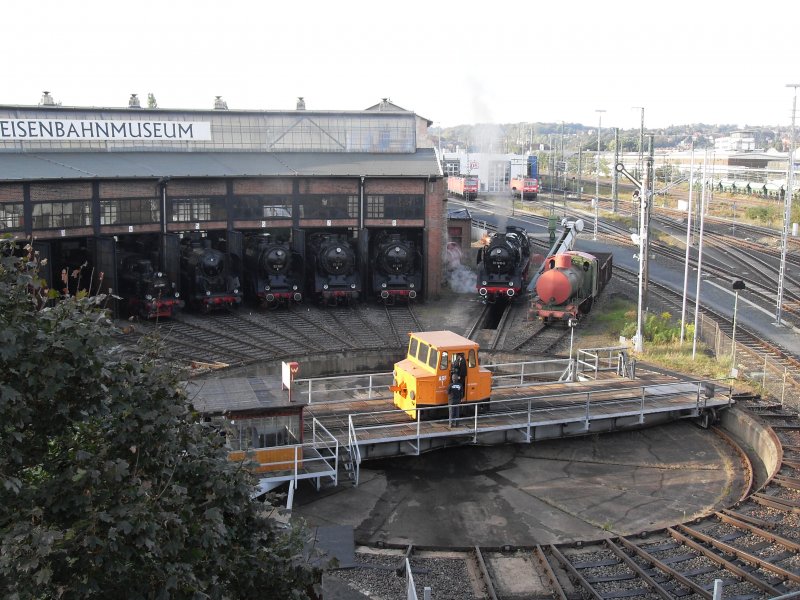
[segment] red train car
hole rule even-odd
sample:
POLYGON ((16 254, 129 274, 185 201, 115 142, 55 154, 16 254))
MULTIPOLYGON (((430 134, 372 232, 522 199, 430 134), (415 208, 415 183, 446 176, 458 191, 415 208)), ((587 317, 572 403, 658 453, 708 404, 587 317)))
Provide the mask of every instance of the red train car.
POLYGON ((477 198, 479 187, 479 180, 477 177, 469 176, 450 176, 448 179, 448 193, 458 196, 468 201, 474 200, 477 198))
POLYGON ((519 177, 511 179, 509 186, 514 197, 521 197, 524 199, 535 200, 539 192, 539 183, 538 179, 530 177, 519 177))

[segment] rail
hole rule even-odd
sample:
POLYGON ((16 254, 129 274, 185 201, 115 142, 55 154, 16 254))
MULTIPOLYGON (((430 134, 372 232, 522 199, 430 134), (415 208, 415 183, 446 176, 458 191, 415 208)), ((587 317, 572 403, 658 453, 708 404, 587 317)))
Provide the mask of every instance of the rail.
POLYGON ((460 413, 455 420, 457 428, 441 427, 451 425, 451 418, 428 419, 432 411, 441 410, 441 407, 417 408, 417 421, 391 419, 404 412, 400 410, 388 410, 349 414, 352 444, 406 441, 419 452, 421 438, 471 434, 475 443, 479 433, 506 430, 525 430, 525 441, 532 442, 531 429, 543 425, 571 423, 583 423, 584 430, 589 431, 591 421, 606 419, 611 413, 615 417, 637 417, 642 424, 647 413, 663 412, 664 407, 657 405, 659 401, 683 397, 688 401, 676 409, 692 408, 699 414, 707 408, 729 406, 733 404, 731 378, 645 385, 633 388, 606 388, 602 390, 561 393, 491 401, 491 412, 481 413, 481 402, 459 405, 460 413), (413 434, 409 435, 409 425, 413 425, 413 434), (722 398, 710 403, 715 396, 722 398))

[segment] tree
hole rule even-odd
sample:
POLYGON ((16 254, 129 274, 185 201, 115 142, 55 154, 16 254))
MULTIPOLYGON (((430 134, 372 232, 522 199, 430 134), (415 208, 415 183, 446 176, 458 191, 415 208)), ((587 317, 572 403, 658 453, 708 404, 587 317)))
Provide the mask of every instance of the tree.
POLYGON ((188 403, 177 372, 159 360, 160 349, 147 340, 135 360, 114 342, 114 325, 103 309, 104 297, 85 294, 61 297, 54 303, 37 274, 36 258, 28 247, 26 258, 15 257, 8 243, 0 242, 0 397, 0 596, 7 598, 308 598, 318 575, 303 556, 304 532, 296 528, 281 530, 267 514, 268 506, 251 499, 253 476, 239 463, 230 463, 220 435, 201 422, 188 403))

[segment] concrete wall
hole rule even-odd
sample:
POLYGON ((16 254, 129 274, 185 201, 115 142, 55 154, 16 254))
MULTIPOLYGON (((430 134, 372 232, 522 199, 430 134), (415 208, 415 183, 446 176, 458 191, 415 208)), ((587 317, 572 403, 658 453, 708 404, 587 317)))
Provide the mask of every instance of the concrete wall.
POLYGON ((752 461, 755 455, 762 462, 760 470, 757 465, 753 465, 755 471, 765 471, 769 479, 779 470, 782 454, 780 443, 771 428, 752 414, 736 408, 732 408, 721 412, 721 426, 742 444, 752 449, 749 453, 752 461))

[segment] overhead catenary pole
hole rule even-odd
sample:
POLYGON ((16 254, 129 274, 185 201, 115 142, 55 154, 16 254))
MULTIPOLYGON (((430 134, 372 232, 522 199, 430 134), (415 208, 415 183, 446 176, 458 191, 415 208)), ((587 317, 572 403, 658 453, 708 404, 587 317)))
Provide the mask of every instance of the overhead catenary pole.
POLYGON ((787 184, 784 201, 784 214, 782 238, 781 257, 778 281, 778 290, 776 308, 776 318, 775 325, 781 326, 784 281, 786 269, 786 261, 790 227, 793 189, 794 160, 795 142, 795 119, 796 111, 797 89, 800 84, 788 84, 785 86, 794 88, 792 111, 790 146, 788 157, 787 184))
POLYGON ((683 345, 685 334, 685 321, 687 298, 689 264, 691 243, 691 226, 692 206, 694 179, 694 149, 692 144, 690 168, 690 175, 687 216, 686 250, 685 263, 684 280, 681 319, 680 341, 680 345, 683 345))
POLYGON ((644 313, 648 312, 649 306, 648 286, 649 278, 649 226, 651 218, 652 205, 654 200, 654 180, 653 176, 654 154, 654 140, 651 134, 648 141, 649 145, 649 151, 644 166, 644 176, 642 180, 643 193, 639 196, 643 206, 643 222, 640 228, 640 235, 644 239, 643 256, 643 291, 644 313))
MULTIPOLYGON (((619 173, 615 168, 612 174, 612 211, 615 215, 618 211, 618 183, 619 173)), ((619 163, 619 128, 615 127, 614 130, 614 146, 615 150, 614 157, 614 163, 615 165, 619 163)))
POLYGON ((705 204, 706 195, 707 151, 704 156, 702 176, 703 185, 701 195, 700 221, 699 230, 698 254, 696 290, 695 307, 694 324, 692 358, 693 361, 696 355, 696 351, 700 302, 700 292, 702 276, 702 257, 704 230, 705 204))
POLYGON ((596 240, 598 231, 599 203, 599 185, 600 163, 600 137, 602 125, 602 113, 606 111, 603 109, 598 109, 594 110, 599 114, 598 130, 597 135, 597 145, 596 168, 596 185, 594 203, 594 230, 593 239, 596 240))

